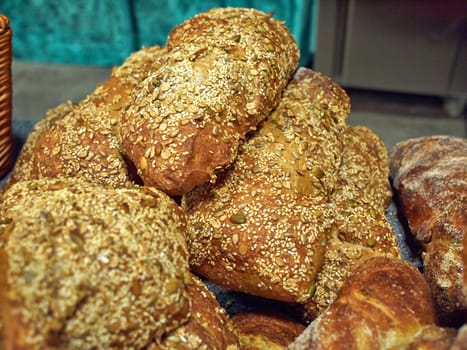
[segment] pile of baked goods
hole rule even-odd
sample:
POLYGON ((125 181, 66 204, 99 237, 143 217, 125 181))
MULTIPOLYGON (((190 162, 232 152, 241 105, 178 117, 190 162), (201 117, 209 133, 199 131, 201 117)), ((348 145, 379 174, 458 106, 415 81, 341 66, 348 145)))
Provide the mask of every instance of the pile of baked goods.
POLYGON ((392 200, 388 154, 381 140, 367 127, 347 125, 350 102, 346 92, 331 79, 299 65, 299 50, 287 27, 269 14, 246 8, 220 8, 197 14, 172 30, 164 47, 142 48, 113 70, 110 78, 79 103, 67 102, 51 110, 35 125, 2 192, 0 211, 0 316, 4 349, 248 349, 447 348, 456 342, 462 345, 461 318, 465 316, 466 294, 462 279, 465 262, 466 150, 465 140, 458 140, 459 163, 443 191, 430 187, 429 175, 443 176, 448 164, 439 159, 440 171, 426 168, 421 155, 406 154, 402 145, 391 157, 391 174, 412 232, 424 244, 424 274, 402 259, 398 239, 385 213, 392 200), (239 312, 231 313, 215 292, 219 290, 256 301, 239 312), (424 203, 439 195, 444 199, 423 211, 424 203), (425 173, 416 185, 410 182, 421 167, 425 173))

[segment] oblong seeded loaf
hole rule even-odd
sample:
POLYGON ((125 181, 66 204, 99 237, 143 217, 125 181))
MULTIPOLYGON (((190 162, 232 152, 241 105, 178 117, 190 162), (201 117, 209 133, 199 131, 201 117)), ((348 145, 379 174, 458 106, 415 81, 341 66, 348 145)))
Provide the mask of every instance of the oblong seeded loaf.
POLYGON ((94 183, 115 188, 122 187, 131 187, 140 182, 132 166, 127 162, 122 153, 116 130, 120 113, 125 109, 128 102, 128 96, 135 85, 145 78, 166 48, 154 46, 139 50, 130 55, 121 66, 114 68, 108 80, 98 85, 96 89, 81 101, 74 104, 70 103, 64 103, 49 111, 45 117, 37 123, 22 149, 12 175, 8 182, 7 187, 16 182, 44 178, 52 178, 65 177, 71 178, 82 177, 94 183))
POLYGON ((214 179, 218 171, 225 168, 234 161, 239 146, 248 131, 254 130, 278 103, 282 90, 297 67, 299 56, 298 47, 286 26, 266 13, 253 9, 235 8, 221 8, 208 11, 195 16, 174 29, 169 36, 167 43, 168 52, 163 56, 160 68, 156 70, 133 91, 132 101, 120 121, 120 136, 125 153, 133 162, 145 184, 154 186, 171 195, 180 195, 186 193, 198 185, 214 179))
POLYGON ((316 275, 321 266, 328 236, 331 230, 334 213, 328 203, 328 198, 337 179, 337 169, 340 156, 340 145, 339 136, 344 129, 349 106, 347 94, 328 78, 308 69, 301 68, 285 90, 279 105, 255 134, 242 145, 235 163, 215 183, 199 186, 183 197, 183 204, 188 213, 188 239, 191 267, 195 272, 216 283, 227 288, 277 300, 297 302, 307 300, 316 275))

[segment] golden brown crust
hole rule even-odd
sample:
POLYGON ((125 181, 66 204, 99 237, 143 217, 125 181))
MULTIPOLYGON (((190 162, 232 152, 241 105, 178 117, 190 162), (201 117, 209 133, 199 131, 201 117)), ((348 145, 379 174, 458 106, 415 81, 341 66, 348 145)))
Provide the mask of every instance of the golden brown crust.
POLYGON ((338 232, 338 237, 342 240, 368 247, 379 252, 399 256, 399 250, 396 236, 390 223, 386 217, 385 210, 389 205, 392 198, 390 186, 387 151, 383 143, 370 129, 360 126, 346 128, 342 136, 342 152, 341 161, 338 172, 338 180, 332 195, 332 202, 336 208, 336 224, 338 232))
POLYGON ((334 231, 327 240, 326 250, 321 268, 317 274, 314 282, 310 287, 310 297, 303 305, 303 318, 307 321, 311 321, 324 311, 332 302, 343 284, 357 267, 365 261, 381 254, 373 250, 373 249, 339 239, 337 231, 334 231))
POLYGON ((359 127, 347 127, 341 136, 342 147, 340 162, 337 173, 337 181, 334 190, 330 196, 330 202, 334 210, 334 227, 328 239, 323 263, 321 269, 318 273, 313 288, 313 294, 304 306, 306 320, 312 320, 318 315, 332 302, 341 286, 351 273, 353 269, 364 261, 375 256, 385 256, 398 257, 400 253, 396 236, 392 227, 385 214, 385 210, 390 199, 389 187, 387 151, 380 140, 369 128, 359 127))
POLYGON ((242 312, 235 315, 231 318, 239 337, 242 350, 274 350, 285 349, 291 343, 304 331, 305 325, 297 320, 287 315, 275 310, 259 310, 242 312))
POLYGON ((107 81, 97 87, 95 91, 82 101, 75 105, 69 113, 61 119, 47 126, 33 141, 32 178, 83 177, 88 180, 102 185, 116 188, 121 187, 131 187, 138 181, 122 155, 116 129, 118 120, 122 111, 126 108, 130 91, 138 82, 146 77, 155 62, 165 49, 157 46, 134 52, 120 67, 114 68, 112 75, 107 81))
POLYGON ((343 148, 339 169, 339 176, 338 183, 333 193, 334 200, 345 200, 357 202, 360 204, 366 204, 379 209, 386 209, 389 205, 392 199, 392 193, 389 180, 388 155, 386 148, 380 138, 369 128, 362 126, 349 126, 345 131, 342 138, 343 148))
POLYGON ((450 350, 466 350, 467 348, 467 324, 464 324, 459 330, 454 341, 454 342, 451 347, 450 350))
POLYGON ((421 274, 415 267, 400 259, 376 257, 360 265, 354 273, 349 277, 340 290, 336 298, 326 311, 313 321, 289 348, 294 350, 305 349, 410 349, 412 345, 434 345, 441 349, 447 349, 453 338, 455 331, 440 328, 436 326, 436 317, 429 287, 421 274))
POLYGON ((249 9, 221 8, 202 13, 188 20, 173 30, 167 40, 168 52, 162 58, 160 67, 156 70, 134 90, 132 103, 121 119, 121 136, 123 148, 136 167, 145 184, 153 185, 172 195, 184 194, 200 184, 215 179, 215 173, 233 163, 239 145, 247 132, 255 129, 259 122, 265 118, 278 102, 281 92, 297 66, 299 55, 297 46, 287 28, 280 22, 257 10, 249 9))
POLYGON ((278 106, 257 132, 241 147, 235 163, 218 179, 217 183, 200 186, 185 196, 183 203, 189 214, 189 231, 190 263, 194 271, 214 282, 227 288, 283 301, 303 301, 309 298, 310 287, 321 264, 325 248, 325 243, 333 218, 327 202, 327 196, 336 179, 334 158, 338 158, 338 136, 343 127, 348 107, 348 97, 329 79, 307 69, 301 69, 301 73, 288 85, 278 106), (337 101, 342 97, 341 105, 332 100, 326 100, 321 90, 338 92, 337 101), (337 108, 342 115, 330 111, 337 108), (332 104, 332 108, 324 108, 327 103, 332 104))
POLYGON ((73 104, 70 102, 66 102, 46 112, 45 117, 38 121, 34 126, 27 138, 15 163, 12 173, 3 187, 2 191, 7 189, 15 183, 21 181, 25 181, 37 179, 37 177, 33 170, 34 158, 34 146, 38 136, 51 127, 54 123, 63 118, 73 110, 73 104))
POLYGON ((464 270, 463 277, 463 285, 462 289, 463 299, 463 304, 467 306, 467 272, 464 271, 467 271, 467 235, 464 234, 463 243, 462 257, 463 265, 463 272, 464 270))
POLYGON ((187 322, 180 326, 175 330, 165 335, 159 348, 169 350, 173 349, 184 350, 198 349, 223 350, 232 350, 239 349, 238 338, 232 323, 226 312, 218 303, 215 296, 197 276, 192 275, 192 279, 187 285, 187 291, 191 301, 190 316, 187 322))
POLYGON ((391 174, 402 214, 406 219, 411 232, 416 239, 422 244, 424 251, 422 255, 425 275, 431 286, 441 320, 447 324, 454 324, 466 318, 467 304, 464 303, 462 290, 464 269, 462 261, 462 252, 465 248, 464 237, 467 230, 467 166, 467 140, 449 136, 431 136, 404 141, 395 146, 391 155, 391 174))
POLYGON ((1 231, 3 262, 7 264, 7 269, 2 269, 2 278, 8 282, 0 286, 2 292, 1 309, 7 312, 3 319, 7 340, 6 349, 26 344, 28 349, 55 348, 59 349, 134 348, 144 348, 152 341, 160 341, 162 335, 184 322, 188 316, 190 301, 184 286, 188 279, 188 255, 184 238, 186 226, 183 212, 169 197, 153 188, 107 189, 76 179, 42 179, 35 181, 16 183, 2 197, 3 214, 1 231), (13 322, 9 315, 18 316, 18 322, 13 322))

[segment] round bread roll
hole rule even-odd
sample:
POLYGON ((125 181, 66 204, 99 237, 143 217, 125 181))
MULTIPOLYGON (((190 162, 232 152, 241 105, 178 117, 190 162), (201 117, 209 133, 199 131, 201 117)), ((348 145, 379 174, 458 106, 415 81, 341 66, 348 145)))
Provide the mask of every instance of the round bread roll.
POLYGON ((171 198, 153 188, 107 189, 76 179, 39 179, 41 180, 17 183, 4 193, 1 206, 0 307, 4 328, 6 349, 106 349, 119 348, 146 349, 152 342, 159 343, 164 334, 177 327, 188 318, 190 302, 185 285, 191 278, 188 271, 188 255, 184 237, 186 227, 183 213, 171 198))

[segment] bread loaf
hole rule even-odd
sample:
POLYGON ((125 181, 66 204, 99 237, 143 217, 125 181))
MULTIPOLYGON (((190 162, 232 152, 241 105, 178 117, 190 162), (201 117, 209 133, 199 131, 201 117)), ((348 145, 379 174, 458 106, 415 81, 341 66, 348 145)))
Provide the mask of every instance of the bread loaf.
POLYGON ((42 178, 73 177, 82 177, 92 182, 102 185, 116 188, 121 187, 129 187, 141 182, 136 176, 136 172, 126 160, 122 154, 116 131, 120 114, 128 102, 128 96, 133 87, 146 77, 152 67, 165 49, 157 46, 142 49, 134 53, 119 67, 113 69, 111 77, 83 100, 75 104, 65 103, 48 112, 46 116, 38 122, 24 145, 8 186, 15 182, 42 178))
POLYGON ((258 309, 254 311, 245 311, 234 315, 231 319, 234 327, 238 335, 242 350, 283 350, 299 336, 305 330, 305 325, 292 317, 276 310, 268 309, 258 309))
POLYGON ((330 196, 330 202, 334 210, 334 226, 328 239, 323 264, 316 277, 309 300, 304 305, 304 318, 311 321, 324 310, 332 302, 343 283, 352 272, 354 268, 368 259, 379 256, 399 257, 400 253, 396 235, 385 215, 385 210, 389 203, 391 195, 389 191, 388 166, 388 161, 386 149, 382 142, 370 129, 360 126, 355 127, 347 127, 341 136, 341 155, 337 173, 337 182, 334 190, 330 196))
POLYGON ((391 202, 392 196, 389 179, 388 158, 386 148, 380 139, 369 128, 361 126, 347 128, 341 137, 343 143, 341 160, 338 172, 338 181, 332 194, 332 202, 336 208, 336 223, 339 237, 343 240, 362 245, 381 252, 386 252, 396 257, 399 253, 397 239, 390 224, 385 215, 385 211, 391 202))
POLYGON ((181 350, 204 349, 215 350, 233 350, 242 349, 239 344, 239 340, 233 323, 229 318, 225 310, 218 303, 215 296, 196 275, 192 275, 190 282, 187 283, 187 291, 191 300, 190 315, 188 320, 176 329, 164 335, 161 344, 154 344, 148 349, 153 350, 170 350, 174 349, 181 350))
POLYGON ((54 108, 47 111, 46 115, 36 123, 27 138, 16 161, 12 172, 2 189, 3 192, 13 184, 20 181, 25 181, 37 179, 37 174, 33 171, 34 161, 34 147, 37 139, 44 131, 49 129, 51 125, 62 118, 73 110, 73 104, 70 102, 65 102, 54 108))
POLYGON ((144 349, 153 342, 160 343, 163 335, 185 322, 189 318, 190 302, 185 285, 190 279, 188 271, 188 255, 184 238, 186 226, 183 213, 169 197, 153 188, 109 189, 76 179, 42 179, 35 181, 15 183, 3 196, 0 235, 1 243, 0 256, 0 307, 4 330, 6 349, 66 349, 127 348, 144 349))
POLYGON ((407 220, 408 226, 415 239, 422 245, 424 251, 422 255, 424 275, 431 287, 436 303, 437 310, 444 324, 460 324, 467 318, 467 307, 463 295, 464 268, 462 260, 462 252, 465 251, 464 237, 467 230, 467 153, 467 143, 465 139, 448 136, 436 135, 407 140, 396 145, 391 154, 390 171, 402 215, 407 220))
POLYGON ((273 299, 291 302, 308 300, 316 274, 321 266, 328 233, 331 229, 333 216, 326 199, 336 180, 336 163, 339 158, 339 134, 344 127, 349 106, 347 94, 328 78, 307 69, 300 69, 286 89, 278 107, 242 147, 234 164, 215 183, 200 186, 184 196, 183 204, 188 212, 189 222, 188 229, 189 233, 190 261, 193 270, 207 279, 227 288, 273 299))
POLYGON ((312 322, 302 334, 289 346, 289 350, 314 349, 332 350, 343 349, 440 349, 448 349, 456 333, 454 329, 441 328, 436 325, 436 316, 429 287, 421 274, 415 267, 404 261, 399 259, 380 257, 375 257, 358 266, 354 273, 345 281, 336 298, 325 312, 312 322))
POLYGON ((288 29, 280 22, 259 10, 238 8, 213 9, 195 16, 174 29, 167 40, 168 53, 163 56, 160 68, 156 70, 133 91, 131 104, 121 119, 121 141, 126 155, 132 160, 145 184, 154 186, 171 195, 184 194, 200 184, 215 179, 216 172, 229 166, 236 157, 238 147, 247 132, 255 129, 259 122, 263 120, 278 103, 281 93, 297 66, 299 55, 297 46, 288 29))
POLYGON ((451 350, 466 350, 467 348, 467 324, 464 324, 459 330, 453 343, 450 349, 451 350))

